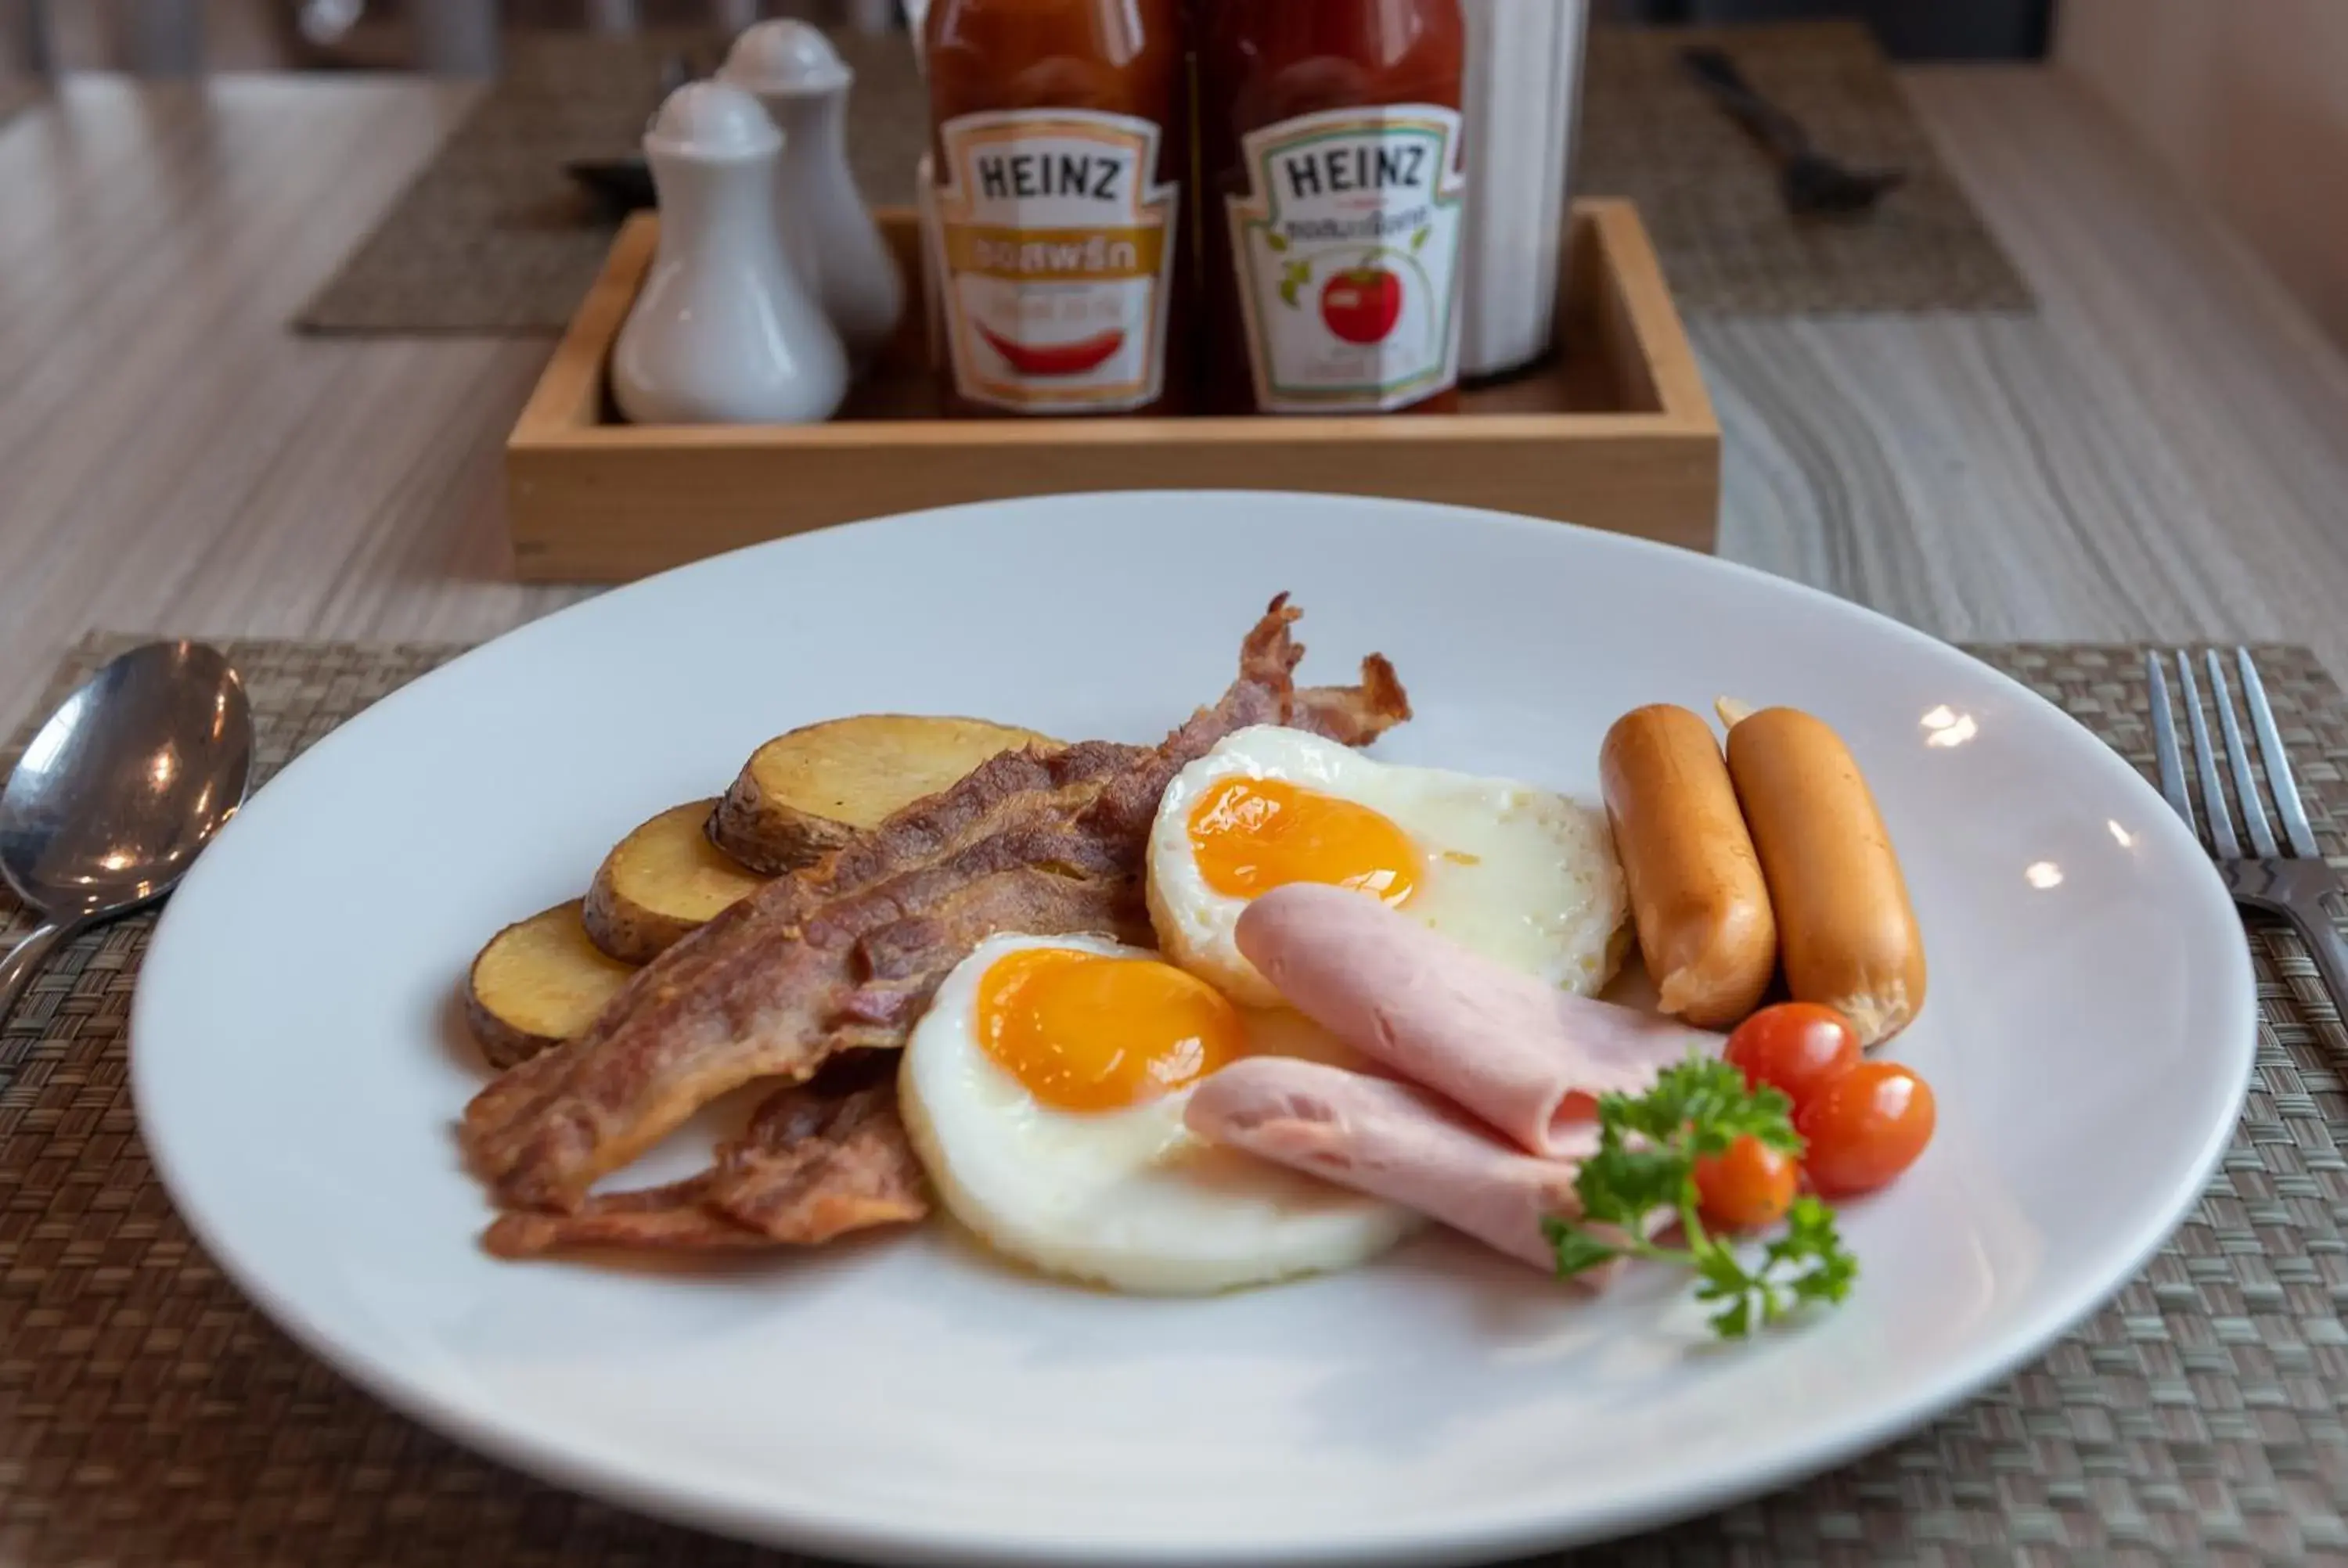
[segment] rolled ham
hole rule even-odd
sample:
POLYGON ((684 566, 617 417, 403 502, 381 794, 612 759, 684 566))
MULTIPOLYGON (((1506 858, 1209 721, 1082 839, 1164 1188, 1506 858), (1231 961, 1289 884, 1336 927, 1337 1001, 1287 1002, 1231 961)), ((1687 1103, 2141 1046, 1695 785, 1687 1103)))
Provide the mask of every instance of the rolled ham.
POLYGON ((1576 1158, 1536 1159, 1500 1142, 1434 1096, 1410 1085, 1300 1059, 1264 1056, 1244 1059, 1222 1068, 1193 1090, 1185 1112, 1188 1128, 1200 1137, 1415 1210, 1544 1270, 1554 1270, 1554 1254, 1540 1227, 1543 1216, 1574 1217, 1581 1212, 1574 1188, 1578 1159, 1598 1146, 1594 1124, 1558 1139, 1576 1158))
POLYGON ((1717 1056, 1724 1037, 1666 1019, 1571 994, 1469 951, 1376 900, 1334 886, 1298 883, 1276 888, 1256 898, 1236 923, 1239 949, 1295 1009, 1395 1074, 1452 1101, 1535 1156, 1574 1159, 1590 1146, 1595 1097, 1612 1091, 1637 1094, 1652 1087, 1662 1070, 1695 1050, 1717 1056))

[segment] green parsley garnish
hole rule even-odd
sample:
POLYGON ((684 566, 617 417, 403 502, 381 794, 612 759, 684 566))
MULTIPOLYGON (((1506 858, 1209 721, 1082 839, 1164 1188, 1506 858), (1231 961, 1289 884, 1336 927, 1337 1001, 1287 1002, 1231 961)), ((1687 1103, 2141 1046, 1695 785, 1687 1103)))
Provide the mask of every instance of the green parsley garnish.
POLYGON ((1748 1088, 1737 1067, 1692 1052, 1687 1061, 1664 1071, 1651 1091, 1635 1098, 1612 1092, 1599 1100, 1601 1147, 1581 1168, 1575 1186, 1584 1213, 1577 1222, 1552 1217, 1543 1223, 1563 1278, 1622 1255, 1690 1266, 1698 1277, 1696 1298, 1715 1307, 1708 1321, 1724 1338, 1746 1337, 1756 1322, 1774 1324, 1803 1303, 1842 1301, 1857 1275, 1857 1263, 1836 1232, 1832 1210, 1808 1194, 1794 1199, 1784 1233, 1766 1244, 1756 1266, 1748 1267, 1732 1245, 1709 1235, 1700 1220, 1695 1166, 1698 1159, 1724 1154, 1739 1137, 1749 1134, 1774 1150, 1798 1156, 1805 1145, 1791 1122, 1791 1102, 1775 1087, 1748 1088), (1673 1211, 1686 1245, 1667 1248, 1646 1239, 1649 1222, 1659 1208, 1673 1211), (1585 1227, 1594 1223, 1613 1228, 1602 1236, 1585 1227))

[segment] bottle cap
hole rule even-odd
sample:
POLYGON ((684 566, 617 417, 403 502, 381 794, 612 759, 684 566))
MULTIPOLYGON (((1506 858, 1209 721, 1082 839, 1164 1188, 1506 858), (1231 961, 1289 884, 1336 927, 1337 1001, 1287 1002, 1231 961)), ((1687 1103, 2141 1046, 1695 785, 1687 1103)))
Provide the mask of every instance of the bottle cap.
POLYGON ((775 19, 753 25, 736 36, 718 74, 723 80, 755 93, 776 95, 826 92, 850 86, 854 77, 825 34, 813 25, 792 19, 775 19))

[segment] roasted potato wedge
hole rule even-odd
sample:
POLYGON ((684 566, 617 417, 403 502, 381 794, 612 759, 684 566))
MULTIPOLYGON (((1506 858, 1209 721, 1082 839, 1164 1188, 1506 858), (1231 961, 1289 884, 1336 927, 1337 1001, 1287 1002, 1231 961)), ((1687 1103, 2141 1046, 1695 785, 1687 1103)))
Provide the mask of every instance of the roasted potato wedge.
POLYGON ((644 965, 699 926, 767 881, 716 849, 705 829, 716 801, 705 799, 665 811, 634 829, 610 852, 596 874, 583 906, 583 925, 590 938, 603 953, 624 963, 644 965))
POLYGON ((503 928, 477 956, 469 975, 464 999, 469 1024, 488 1062, 502 1071, 581 1031, 634 970, 595 948, 582 924, 582 900, 573 900, 503 928))
POLYGON ((1034 732, 969 718, 869 713, 815 723, 769 740, 754 753, 710 820, 709 835, 720 849, 745 866, 772 876, 808 864, 911 802, 949 786, 998 753, 1035 744, 1056 747, 1062 743, 1034 732))

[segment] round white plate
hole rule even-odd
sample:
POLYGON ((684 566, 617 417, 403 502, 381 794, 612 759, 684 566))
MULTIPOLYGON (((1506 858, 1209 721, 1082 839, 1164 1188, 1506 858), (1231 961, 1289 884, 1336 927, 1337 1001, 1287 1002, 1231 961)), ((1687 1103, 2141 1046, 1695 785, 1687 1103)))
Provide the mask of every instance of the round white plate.
POLYGON ((1620 1532, 1777 1484, 1898 1436, 2036 1350, 2118 1286, 2184 1214, 2226 1141, 2252 1059, 2254 1000, 2243 937, 2215 876, 2180 825, 2122 761, 2047 703, 1946 647, 1840 601, 1712 559, 1541 522, 1414 504, 1230 493, 1072 497, 952 509, 819 533, 670 573, 539 621, 413 684, 328 738, 251 802, 172 900, 145 965, 133 1019, 135 1102, 162 1177, 207 1249, 274 1320, 361 1385, 457 1439, 552 1480, 711 1530, 884 1562, 1198 1563, 1468 1562, 1620 1532), (493 1262, 475 1244, 489 1211, 456 1157, 451 1124, 481 1078, 452 1000, 472 953, 498 926, 577 894, 607 846, 655 810, 719 791, 760 739, 817 718, 876 709, 978 713, 1063 735, 1154 740, 1230 680, 1240 637, 1280 589, 1304 609, 1305 678, 1343 682, 1366 651, 1394 658, 1419 715, 1380 744, 1388 758, 1539 780, 1592 797, 1602 730, 1632 704, 1735 696, 1810 708, 1840 728, 1869 772, 1907 866, 1931 958, 1931 999, 1897 1048, 1937 1089, 1938 1140, 1897 1188, 1844 1211, 1863 1275, 1840 1310, 1734 1348, 1712 1346, 1678 1276, 1647 1270, 1595 1302, 1444 1235, 1345 1276, 1200 1302, 1116 1298, 1013 1274, 933 1224, 912 1235, 700 1269, 493 1262))

